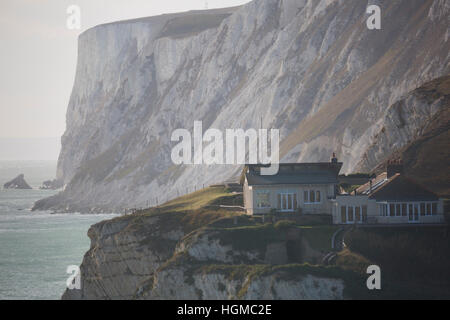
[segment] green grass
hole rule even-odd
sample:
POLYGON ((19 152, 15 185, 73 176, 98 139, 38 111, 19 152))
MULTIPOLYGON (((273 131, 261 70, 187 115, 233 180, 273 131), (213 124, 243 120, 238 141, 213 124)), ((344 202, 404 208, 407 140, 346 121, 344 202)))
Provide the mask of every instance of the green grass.
POLYGON ((235 196, 235 194, 231 193, 224 187, 209 187, 190 194, 185 195, 168 202, 158 207, 161 210, 179 211, 194 210, 199 209, 222 201, 226 201, 226 198, 235 196))
POLYGON ((160 231, 166 231, 168 232, 177 228, 181 228, 186 234, 200 228, 203 228, 216 223, 220 225, 221 221, 225 221, 230 224, 233 217, 237 217, 241 220, 242 212, 223 209, 218 207, 208 208, 211 203, 220 202, 220 199, 227 199, 236 195, 229 192, 223 187, 210 187, 199 191, 177 198, 158 207, 150 208, 138 211, 132 215, 120 216, 111 220, 116 221, 125 220, 130 221, 126 229, 136 232, 147 232, 145 228, 147 219, 161 217, 158 222, 160 231))

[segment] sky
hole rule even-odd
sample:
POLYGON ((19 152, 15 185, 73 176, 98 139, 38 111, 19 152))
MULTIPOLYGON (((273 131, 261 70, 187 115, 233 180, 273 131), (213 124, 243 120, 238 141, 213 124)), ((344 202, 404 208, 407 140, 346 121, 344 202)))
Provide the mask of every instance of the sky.
POLYGON ((248 0, 99 0, 0 0, 0 160, 20 158, 19 160, 40 159, 56 159, 60 147, 59 140, 65 129, 65 115, 74 80, 77 55, 77 40, 80 33, 96 25, 115 21, 183 11, 234 6, 250 2, 248 0), (69 16, 67 10, 70 5, 77 5, 81 10, 81 30, 68 30, 66 23, 69 16), (43 151, 39 154, 39 145, 44 140, 46 144, 43 151))

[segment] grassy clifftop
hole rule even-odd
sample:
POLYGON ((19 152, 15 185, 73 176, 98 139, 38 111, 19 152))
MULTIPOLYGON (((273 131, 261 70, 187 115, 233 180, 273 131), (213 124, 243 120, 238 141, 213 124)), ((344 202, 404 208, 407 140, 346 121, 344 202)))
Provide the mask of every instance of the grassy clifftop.
POLYGON ((450 297, 450 283, 446 272, 450 267, 448 230, 442 227, 426 228, 356 228, 347 232, 345 238, 347 248, 338 253, 333 265, 323 265, 322 260, 331 250, 331 237, 339 227, 325 223, 323 217, 305 216, 295 221, 264 219, 245 215, 239 208, 221 208, 220 204, 237 205, 242 201, 241 194, 234 193, 224 187, 210 187, 176 199, 155 208, 151 208, 94 225, 89 232, 92 242, 91 248, 85 256, 82 267, 83 292, 75 298, 179 299, 315 299, 444 298, 450 297), (373 264, 380 265, 382 272, 382 291, 371 291, 366 288, 367 267, 373 264))

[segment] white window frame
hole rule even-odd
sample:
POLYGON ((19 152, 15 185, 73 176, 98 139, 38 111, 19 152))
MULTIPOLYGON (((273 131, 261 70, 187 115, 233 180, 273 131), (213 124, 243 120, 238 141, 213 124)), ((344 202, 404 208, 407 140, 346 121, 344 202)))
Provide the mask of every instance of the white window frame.
MULTIPOLYGON (((366 206, 366 219, 368 219, 368 206, 366 205, 342 205, 339 207, 345 207, 345 210, 346 220, 345 224, 363 224, 367 221, 364 221, 363 212, 363 206, 366 206), (352 216, 352 221, 349 220, 349 208, 352 208, 353 211, 352 216), (359 208, 359 215, 360 219, 356 222, 356 208, 359 208)), ((340 209, 340 214, 342 214, 342 209, 340 209)))
POLYGON ((303 200, 305 205, 315 205, 320 204, 322 203, 323 195, 322 191, 320 190, 308 189, 309 190, 304 189, 306 190, 303 190, 303 200), (311 192, 314 192, 314 198, 317 199, 317 192, 319 192, 320 196, 320 201, 316 201, 312 202, 310 200, 310 196, 311 192), (307 199, 304 198, 305 191, 307 194, 307 199))
POLYGON ((277 194, 277 208, 278 206, 278 195, 280 195, 281 199, 280 207, 278 210, 281 212, 294 212, 297 208, 298 210, 298 196, 297 192, 293 191, 278 191, 277 194), (283 209, 283 197, 286 197, 286 204, 287 204, 289 197, 290 194, 291 196, 291 205, 292 209, 283 209), (297 202, 296 204, 294 203, 297 202))
POLYGON ((435 204, 437 210, 439 203, 438 201, 404 201, 400 202, 376 202, 379 206, 379 215, 391 218, 399 217, 403 217, 407 219, 409 223, 416 223, 420 222, 420 217, 425 216, 431 216, 438 215, 438 213, 433 211, 433 204, 435 204), (417 205, 418 213, 418 220, 414 220, 414 211, 417 205), (394 214, 392 217, 390 214, 390 206, 392 203, 394 206, 394 214), (421 204, 425 204, 425 211, 423 216, 422 213, 421 204), (406 215, 403 215, 403 204, 407 205, 406 206, 406 215), (410 219, 410 205, 412 209, 413 220, 410 219), (400 213, 397 213, 397 205, 401 206, 400 207, 400 213), (428 213, 428 204, 430 207, 430 213, 428 213))

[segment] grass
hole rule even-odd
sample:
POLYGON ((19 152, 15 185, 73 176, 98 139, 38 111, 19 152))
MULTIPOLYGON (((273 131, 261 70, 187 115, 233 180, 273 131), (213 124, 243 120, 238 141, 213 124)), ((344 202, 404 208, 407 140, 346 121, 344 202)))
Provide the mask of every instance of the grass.
POLYGON ((129 221, 127 228, 128 231, 139 232, 151 232, 144 227, 147 225, 146 220, 159 217, 158 226, 160 232, 169 232, 174 230, 178 227, 186 234, 198 229, 215 223, 220 224, 222 220, 231 223, 233 217, 240 217, 243 212, 216 208, 208 208, 209 205, 222 199, 227 199, 236 196, 224 187, 210 187, 181 197, 168 202, 158 207, 150 208, 138 211, 131 215, 127 215, 115 218, 109 221, 119 221, 124 220, 129 221))
POLYGON ((221 201, 226 201, 226 198, 235 196, 235 194, 231 193, 224 187, 209 187, 190 194, 185 195, 168 202, 158 207, 161 210, 169 210, 173 212, 177 212, 189 210, 196 210, 221 201))

